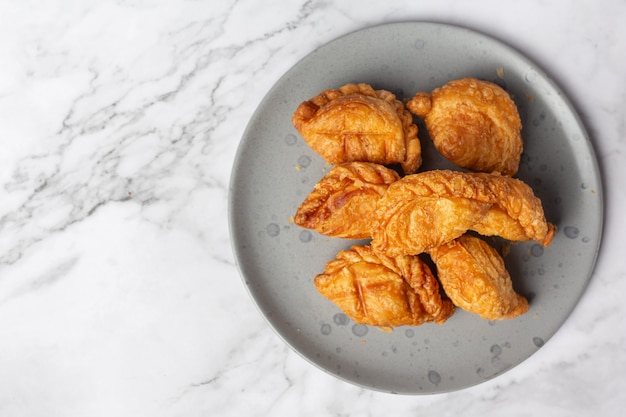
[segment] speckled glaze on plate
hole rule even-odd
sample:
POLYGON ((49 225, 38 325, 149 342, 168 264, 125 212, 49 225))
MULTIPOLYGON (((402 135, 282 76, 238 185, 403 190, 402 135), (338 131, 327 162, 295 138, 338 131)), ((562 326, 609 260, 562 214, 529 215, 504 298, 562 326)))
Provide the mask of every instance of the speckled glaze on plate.
MULTIPOLYGON (((251 119, 239 147, 232 174, 229 203, 232 244, 244 282, 262 314, 288 345, 314 364, 337 377, 363 387, 392 393, 423 394, 456 390, 486 381, 521 363, 545 344, 564 322, 580 298, 590 278, 600 244, 603 215, 601 181, 594 152, 582 122, 562 92, 535 64, 509 47, 483 34, 445 24, 412 22, 381 25, 346 35, 312 52, 292 68, 270 90, 251 119), (559 228, 551 246, 544 248, 532 242, 514 244, 505 260, 517 291, 529 298, 530 312, 514 320, 490 322, 459 309, 444 325, 427 324, 417 327, 399 327, 388 333, 352 322, 314 288, 313 279, 340 250, 351 246, 355 241, 329 238, 296 226, 290 221, 300 203, 329 168, 324 161, 306 145, 290 122, 297 105, 328 88, 335 88, 349 82, 361 82, 396 93, 399 98, 411 98, 416 91, 428 91, 453 79, 469 76, 494 81, 506 89, 516 102, 523 122, 524 151, 518 177, 526 181, 543 201, 546 217, 559 228)), ((418 119, 425 161, 420 170, 452 167, 433 148, 424 126, 418 119)))

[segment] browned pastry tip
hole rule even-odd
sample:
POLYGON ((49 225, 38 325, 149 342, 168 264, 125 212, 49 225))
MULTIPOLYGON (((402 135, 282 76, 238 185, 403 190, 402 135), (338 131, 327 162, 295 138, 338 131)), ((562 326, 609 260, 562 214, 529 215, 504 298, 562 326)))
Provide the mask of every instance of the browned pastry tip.
POLYGON ((408 110, 412 113, 420 117, 424 117, 431 111, 432 105, 431 94, 424 92, 419 92, 409 101, 408 101, 406 105, 408 110))

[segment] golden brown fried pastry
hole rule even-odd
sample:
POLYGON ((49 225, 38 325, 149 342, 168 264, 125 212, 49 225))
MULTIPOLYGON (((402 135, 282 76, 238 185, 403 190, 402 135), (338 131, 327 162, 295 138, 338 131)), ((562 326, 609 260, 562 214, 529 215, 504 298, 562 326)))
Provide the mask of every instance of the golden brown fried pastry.
POLYGON ((314 190, 310 193, 297 210, 294 221, 299 226, 315 230, 320 233, 328 236, 355 239, 362 239, 371 237, 374 210, 377 202, 387 190, 388 185, 396 181, 400 178, 396 172, 379 164, 360 162, 352 162, 333 167, 315 186, 314 190))
MULTIPOLYGON (((543 229, 537 233, 536 231, 525 229, 522 222, 518 219, 513 217, 498 204, 495 204, 487 213, 484 218, 477 223, 473 225, 470 229, 484 236, 498 236, 511 241, 524 241, 535 240, 545 246, 549 246, 556 232, 556 228, 554 224, 547 222, 547 229, 544 234, 543 229)), ((524 223, 528 222, 532 223, 536 221, 538 225, 543 225, 544 219, 539 217, 538 219, 526 219, 524 223)), ((531 209, 526 212, 542 217, 542 215, 538 210, 531 209)))
POLYGON ((473 171, 484 172, 495 172, 511 176, 518 171, 520 157, 523 149, 521 134, 522 124, 516 105, 505 90, 493 83, 472 78, 465 78, 450 82, 430 93, 417 93, 413 99, 407 103, 407 108, 413 113, 423 118, 435 146, 440 153, 449 160, 459 166, 473 171))
POLYGON ((300 104, 293 115, 292 122, 307 144, 328 162, 334 164, 357 161, 378 163, 384 165, 401 164, 404 173, 415 173, 421 164, 421 146, 417 136, 417 127, 413 122, 412 116, 392 93, 384 90, 375 90, 367 84, 348 84, 335 90, 326 90, 315 97, 300 104))
POLYGON ((455 305, 469 312, 474 313, 487 320, 497 320, 514 318, 529 311, 529 305, 525 298, 514 291, 511 279, 502 258, 495 249, 481 239, 470 235, 463 235, 457 239, 431 250, 430 254, 437 268, 437 274, 445 293, 455 305))
POLYGON ((520 180, 501 176, 485 174, 472 174, 487 178, 491 190, 495 196, 495 204, 491 207, 486 216, 474 225, 470 229, 486 236, 499 236, 512 241, 536 241, 544 246, 549 246, 556 232, 555 225, 546 221, 541 200, 535 196, 532 189, 527 184, 520 180))
POLYGON ((457 238, 468 230, 520 240, 535 240, 547 247, 554 236, 554 226, 546 221, 541 203, 529 186, 520 180, 495 174, 462 172, 443 170, 433 170, 407 176, 391 184, 377 205, 375 216, 377 220, 372 230, 372 248, 390 256, 419 254, 457 238))
MULTIPOLYGON (((499 205, 494 205, 487 211, 486 215, 470 228, 475 231, 484 236, 499 236, 512 241, 524 241, 529 239, 522 225, 514 219, 504 210, 499 205)), ((550 224, 547 224, 550 228, 554 227, 550 224)), ((553 233, 551 233, 549 239, 552 238, 553 233)))
POLYGON ((435 322, 442 325, 454 312, 454 307, 450 300, 441 298, 438 283, 428 266, 416 256, 403 256, 392 258, 376 253, 368 246, 354 246, 349 250, 341 251, 334 260, 328 262, 323 273, 317 276, 314 281, 319 292, 334 303, 347 315, 357 323, 377 326, 385 328, 406 325, 416 326, 426 322, 435 322))

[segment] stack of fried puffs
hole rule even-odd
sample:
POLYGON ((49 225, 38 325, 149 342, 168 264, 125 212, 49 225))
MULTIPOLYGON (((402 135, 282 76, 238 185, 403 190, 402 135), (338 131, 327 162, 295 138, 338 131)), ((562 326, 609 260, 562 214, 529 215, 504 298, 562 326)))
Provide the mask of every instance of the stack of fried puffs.
POLYGON ((515 104, 507 92, 496 84, 471 77, 450 82, 428 93, 419 92, 405 104, 389 91, 375 90, 368 84, 349 84, 334 90, 327 90, 299 105, 291 120, 307 144, 332 166, 298 208, 294 218, 296 224, 327 236, 351 239, 372 239, 368 245, 356 245, 339 253, 314 280, 317 289, 357 323, 377 326, 385 330, 404 325, 419 325, 426 322, 444 323, 455 311, 455 306, 489 320, 511 319, 529 311, 528 301, 515 291, 501 255, 485 240, 484 236, 497 236, 512 241, 536 241, 548 247, 555 233, 555 226, 546 220, 541 202, 526 183, 512 177, 517 173, 523 147, 521 135, 522 124, 515 104), (435 170, 418 172, 422 162, 421 148, 413 115, 422 118, 436 149, 462 170, 435 170), (429 256, 437 269, 433 273, 423 258, 429 256))

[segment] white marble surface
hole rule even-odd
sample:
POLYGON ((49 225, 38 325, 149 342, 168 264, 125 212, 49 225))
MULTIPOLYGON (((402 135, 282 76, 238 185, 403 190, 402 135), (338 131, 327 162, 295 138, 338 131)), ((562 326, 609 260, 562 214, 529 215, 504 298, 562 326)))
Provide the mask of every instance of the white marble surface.
POLYGON ((44 2, 0 0, 0 416, 372 416, 376 415, 557 416, 620 416, 626 406, 626 266, 624 259, 626 188, 626 4, 623 0, 559 1, 320 1, 263 2, 250 0, 172 1, 113 0, 89 1, 55 0, 44 2), (576 105, 591 134, 603 175, 606 208, 604 237, 595 273, 585 294, 569 319, 548 343, 520 366, 486 383, 457 392, 428 396, 400 396, 361 389, 325 374, 285 346, 260 315, 240 279, 230 245, 227 218, 228 183, 235 151, 249 117, 273 83, 288 69, 316 47, 346 33, 372 25, 403 20, 431 20, 458 24, 487 33, 518 48, 551 74, 576 105))

